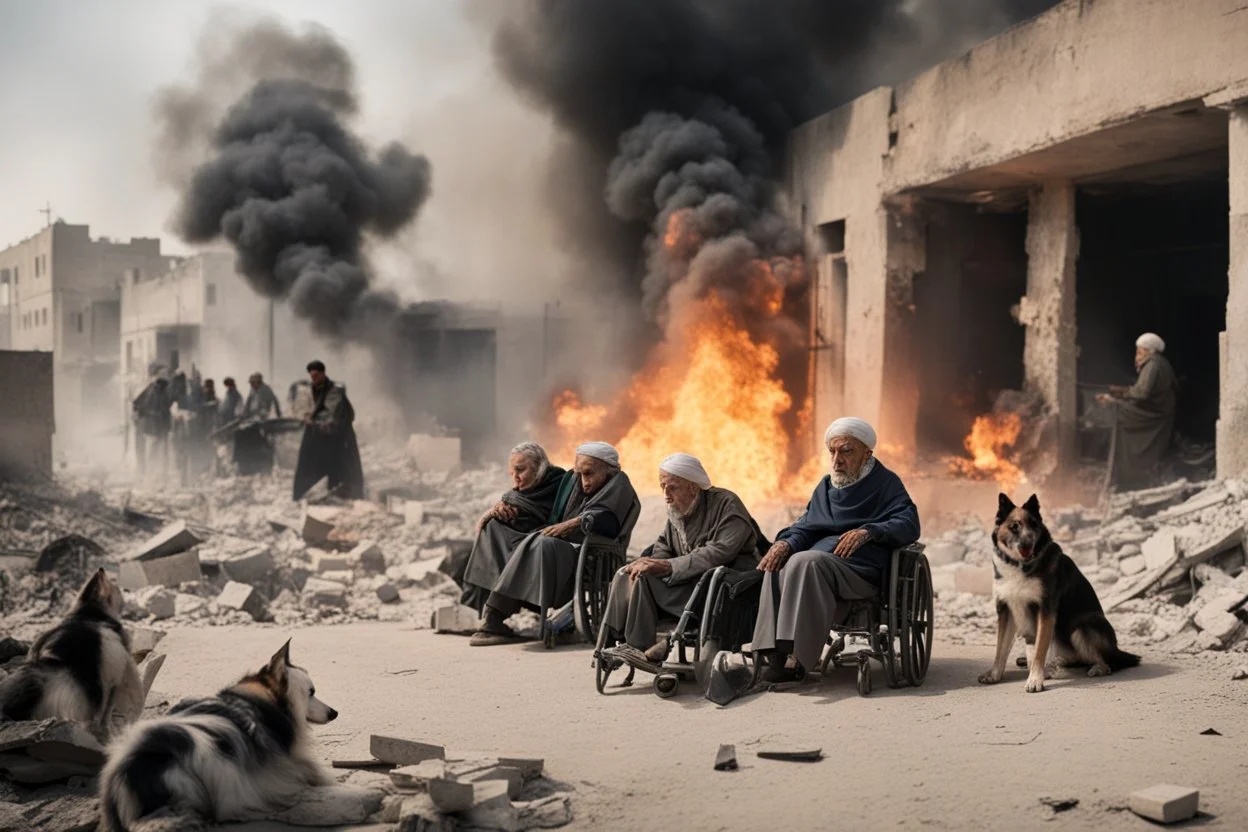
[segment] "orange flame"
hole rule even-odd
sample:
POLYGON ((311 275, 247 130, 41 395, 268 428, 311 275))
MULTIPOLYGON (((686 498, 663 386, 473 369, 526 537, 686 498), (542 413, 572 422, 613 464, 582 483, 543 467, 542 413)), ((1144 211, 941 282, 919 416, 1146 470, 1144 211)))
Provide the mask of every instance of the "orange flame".
POLYGON ((995 479, 1006 493, 1012 493, 1025 476, 1009 453, 1017 441, 1022 427, 1021 419, 1017 413, 994 413, 977 417, 968 436, 964 440, 964 445, 971 458, 951 457, 947 459, 952 473, 972 479, 995 479))
POLYGON ((552 404, 555 414, 556 425, 562 432, 579 436, 587 435, 599 427, 607 414, 607 407, 599 405, 587 405, 582 403, 579 396, 574 391, 566 390, 557 394, 552 404))

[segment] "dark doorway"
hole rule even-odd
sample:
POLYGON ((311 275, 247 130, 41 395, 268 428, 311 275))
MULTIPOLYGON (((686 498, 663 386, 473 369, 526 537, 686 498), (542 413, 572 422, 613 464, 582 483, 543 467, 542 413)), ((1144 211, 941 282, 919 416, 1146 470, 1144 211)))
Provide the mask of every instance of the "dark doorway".
POLYGON ((1080 234, 1077 288, 1079 381, 1088 384, 1131 384, 1135 376, 1132 360, 1135 339, 1145 331, 1157 332, 1167 343, 1166 353, 1181 384, 1176 423, 1177 432, 1193 441, 1208 442, 1214 440, 1219 401, 1219 333, 1224 330, 1228 282, 1228 189, 1225 179, 1143 190, 1122 188, 1079 193, 1076 216, 1080 234))
POLYGON ((1026 212, 983 213, 975 206, 950 203, 931 206, 927 235, 926 271, 914 281, 914 292, 919 381, 918 440, 920 457, 960 452, 976 416, 990 412, 999 391, 1022 388, 1024 333, 1013 312, 1027 288, 1026 212))

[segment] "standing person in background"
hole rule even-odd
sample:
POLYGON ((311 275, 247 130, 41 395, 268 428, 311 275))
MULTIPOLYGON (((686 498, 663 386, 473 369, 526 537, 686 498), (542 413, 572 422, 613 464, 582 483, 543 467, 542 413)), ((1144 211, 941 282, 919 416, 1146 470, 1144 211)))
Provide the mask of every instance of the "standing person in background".
POLYGON ((232 377, 226 377, 223 382, 226 392, 220 406, 218 417, 218 425, 223 426, 241 417, 243 404, 243 400, 232 377))
POLYGON ((254 372, 249 378, 250 389, 243 408, 243 417, 263 420, 269 418, 271 414, 279 419, 283 415, 277 398, 271 387, 264 383, 262 375, 258 372, 254 372))
POLYGON ((362 499, 364 495, 362 467, 357 441, 353 427, 355 413, 343 385, 334 382, 327 377, 324 364, 317 359, 307 365, 314 402, 313 412, 304 419, 305 425, 293 486, 293 499, 298 501, 322 479, 327 477, 330 491, 337 496, 347 499, 362 499))
POLYGON ((162 474, 167 463, 169 435, 172 425, 171 409, 173 402, 170 396, 167 379, 162 375, 156 377, 132 403, 133 417, 136 427, 135 455, 139 474, 146 473, 147 460, 151 452, 155 451, 162 474))

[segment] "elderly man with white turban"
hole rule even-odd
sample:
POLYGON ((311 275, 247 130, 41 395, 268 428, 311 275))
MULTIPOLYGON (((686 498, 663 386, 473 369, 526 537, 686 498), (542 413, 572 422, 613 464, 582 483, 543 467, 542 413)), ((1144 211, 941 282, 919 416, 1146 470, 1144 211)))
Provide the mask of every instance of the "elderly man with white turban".
POLYGON ((806 510, 792 525, 782 531, 758 567, 765 574, 752 645, 767 657, 766 681, 779 682, 795 679, 799 671, 786 665, 791 654, 802 669, 814 669, 830 630, 843 622, 844 602, 872 597, 881 589, 892 551, 917 540, 920 533, 918 512, 899 477, 872 456, 877 436, 869 424, 858 418, 841 418, 831 424, 825 434, 825 445, 830 455, 830 472, 816 487, 806 510))
POLYGON ((548 608, 562 606, 572 598, 579 547, 585 536, 591 533, 613 539, 632 530, 624 527, 639 499, 627 475, 622 471, 617 450, 606 442, 590 442, 577 447, 572 477, 565 479, 555 499, 552 515, 558 521, 524 537, 508 559, 485 602, 483 626, 469 641, 474 647, 507 643, 516 639, 516 634, 504 621, 524 607, 542 614, 548 608))
POLYGON ((619 638, 657 665, 668 653, 668 639, 657 639, 657 626, 661 613, 679 617, 703 573, 722 565, 739 570, 753 569, 758 563, 759 529, 736 493, 713 486, 700 460, 688 454, 678 453, 665 458, 659 465, 659 481, 667 505, 668 519, 663 532, 643 556, 620 569, 612 582, 602 622, 610 631, 604 643, 612 644, 612 637, 619 638))
POLYGON ((1102 402, 1114 404, 1117 436, 1113 463, 1115 484, 1123 488, 1137 488, 1151 486, 1154 475, 1170 446, 1173 432, 1177 399, 1177 381, 1173 368, 1164 356, 1165 342, 1155 333, 1146 333, 1137 338, 1135 354, 1136 382, 1132 387, 1111 386, 1109 393, 1098 397, 1102 402))

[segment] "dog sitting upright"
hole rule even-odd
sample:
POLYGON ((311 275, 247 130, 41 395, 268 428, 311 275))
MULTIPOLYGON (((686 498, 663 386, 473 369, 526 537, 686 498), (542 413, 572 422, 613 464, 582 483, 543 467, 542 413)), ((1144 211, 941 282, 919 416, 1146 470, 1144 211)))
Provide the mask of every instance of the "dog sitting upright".
POLYGON ((138 719, 144 704, 143 685, 130 650, 129 638, 120 621, 123 602, 121 590, 104 569, 99 569, 82 589, 71 611, 61 624, 43 634, 32 644, 24 664, 0 682, 0 715, 9 720, 36 720, 55 718, 92 723, 97 733, 106 738, 112 731, 138 719))
POLYGON ((100 778, 102 829, 106 832, 124 832, 139 820, 166 810, 182 818, 190 813, 209 823, 248 819, 290 804, 308 787, 328 783, 330 779, 313 754, 308 724, 323 724, 335 719, 338 713, 315 697, 315 688, 307 671, 290 664, 289 640, 265 667, 211 698, 183 701, 165 716, 138 724, 114 743, 100 778))
POLYGON ((1138 665, 1141 657, 1118 649, 1116 634, 1106 617, 1092 585, 1052 538, 1041 518, 1039 501, 1034 494, 1019 508, 1004 494, 1000 494, 993 539, 994 595, 998 618, 998 640, 993 668, 978 677, 981 684, 995 684, 1003 678, 1007 659, 1017 634, 1021 633, 1026 642, 1029 674, 1025 688, 1027 692, 1044 691, 1044 681, 1051 676, 1050 649, 1058 666, 1089 666, 1088 676, 1097 677, 1138 665))

